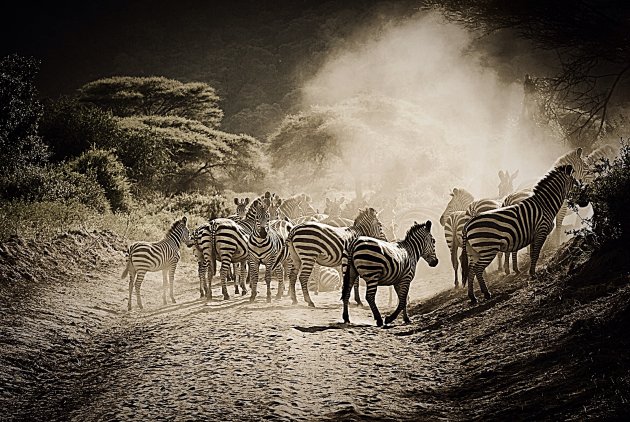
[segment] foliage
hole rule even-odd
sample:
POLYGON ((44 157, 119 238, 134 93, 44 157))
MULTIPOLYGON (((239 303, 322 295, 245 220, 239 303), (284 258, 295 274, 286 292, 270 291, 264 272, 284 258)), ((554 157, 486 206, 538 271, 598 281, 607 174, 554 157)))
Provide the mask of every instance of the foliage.
POLYGON ((607 160, 601 161, 596 165, 595 177, 594 181, 582 189, 571 201, 571 205, 575 210, 575 204, 589 200, 595 212, 591 218, 586 219, 587 228, 581 231, 582 236, 590 233, 594 234, 599 243, 604 243, 611 240, 620 239, 626 241, 630 240, 630 188, 630 143, 623 141, 619 155, 611 163, 607 160))
POLYGON ((124 167, 112 153, 105 150, 91 149, 70 163, 70 167, 79 173, 84 174, 93 179, 103 188, 105 195, 111 206, 112 211, 126 211, 130 208, 131 198, 129 184, 126 178, 124 167))
POLYGON ((248 135, 235 135, 211 129, 196 121, 180 117, 144 116, 137 116, 119 119, 122 128, 129 136, 128 144, 122 147, 143 146, 149 147, 150 155, 118 153, 125 164, 133 168, 135 157, 146 161, 141 174, 146 181, 148 174, 153 179, 158 179, 163 192, 177 192, 198 190, 210 185, 220 190, 226 186, 239 190, 256 188, 262 183, 266 169, 266 162, 260 142, 248 135), (148 156, 154 156, 153 160, 149 160, 148 156))
POLYGON ((4 183, 4 178, 9 177, 23 166, 31 164, 40 164, 46 161, 48 152, 37 133, 38 125, 42 112, 42 107, 37 98, 37 93, 34 83, 39 65, 36 60, 16 55, 11 55, 0 59, 0 184, 4 183))
POLYGON ((211 128, 218 127, 223 116, 223 112, 218 106, 219 98, 214 89, 206 83, 198 82, 184 83, 163 77, 137 77, 126 76, 100 79, 89 83, 83 86, 80 91, 80 100, 84 102, 93 103, 106 110, 110 110, 116 116, 126 117, 137 115, 176 116, 199 121, 211 128))
POLYGON ((206 220, 210 220, 221 217, 226 217, 231 214, 231 209, 228 201, 225 196, 219 194, 209 195, 204 195, 200 193, 182 193, 170 199, 167 210, 171 212, 186 214, 193 214, 202 217, 206 220))
POLYGON ((1 194, 2 198, 9 201, 46 202, 76 202, 101 212, 109 211, 109 205, 103 189, 94 179, 86 175, 73 171, 69 167, 61 165, 53 166, 30 166, 23 167, 20 174, 8 179, 1 194))
POLYGON ((106 112, 91 104, 81 103, 75 98, 69 97, 63 97, 57 100, 47 102, 44 106, 44 113, 40 125, 39 133, 51 149, 53 159, 59 161, 79 156, 93 146, 100 148, 108 148, 116 146, 121 136, 117 123, 110 113, 106 112))

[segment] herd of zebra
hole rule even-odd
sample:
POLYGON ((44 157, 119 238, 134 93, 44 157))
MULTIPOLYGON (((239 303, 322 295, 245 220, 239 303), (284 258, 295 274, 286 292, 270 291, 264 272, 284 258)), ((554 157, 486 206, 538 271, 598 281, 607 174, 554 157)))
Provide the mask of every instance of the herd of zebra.
MULTIPOLYGON (((271 281, 274 274, 278 281, 276 300, 283 296, 285 282, 288 278, 288 292, 293 304, 297 303, 296 284, 299 279, 304 301, 311 307, 315 306, 310 296, 309 285, 317 292, 321 279, 321 267, 338 274, 330 277, 337 289, 342 282, 343 320, 349 322, 348 305, 352 289, 357 303, 361 304, 359 293, 359 276, 366 282, 366 298, 378 326, 384 323, 374 300, 378 286, 393 286, 398 298, 398 305, 393 313, 384 320, 387 325, 402 312, 404 321, 409 322, 406 309, 409 286, 415 275, 416 265, 422 257, 432 268, 438 264, 430 221, 414 223, 399 241, 388 241, 377 211, 372 206, 359 209, 353 221, 340 216, 341 202, 327 199, 325 212, 321 215, 312 208, 308 195, 300 194, 283 200, 272 192, 266 192, 254 200, 234 198, 237 213, 229 217, 213 219, 189 232, 186 216, 174 222, 163 240, 154 243, 136 242, 127 250, 127 263, 122 279, 129 275, 129 293, 128 310, 132 309, 132 293, 135 287, 137 307, 142 308, 140 287, 147 271, 163 271, 163 303, 167 304, 166 289, 170 289, 170 299, 174 304, 173 281, 182 243, 193 249, 198 262, 200 297, 212 299, 212 283, 217 261, 222 264, 219 269, 223 299, 229 299, 227 280, 234 277, 235 294, 247 295, 247 283, 251 289, 250 302, 256 299, 260 265, 265 265, 266 301, 271 302, 271 281)), ((456 287, 458 283, 457 251, 461 248, 462 285, 468 284, 468 296, 474 304, 473 281, 476 276, 485 298, 491 298, 484 279, 484 270, 498 254, 505 254, 504 270, 509 273, 508 255, 512 253, 513 269, 518 272, 516 252, 526 246, 530 246, 530 275, 535 276, 536 263, 542 246, 555 223, 558 231, 564 217, 568 192, 576 182, 589 183, 592 179, 594 162, 602 158, 609 158, 615 151, 605 146, 584 157, 581 148, 561 156, 549 171, 532 188, 511 192, 515 174, 500 172, 501 183, 499 189, 502 198, 477 200, 465 189, 453 189, 452 197, 440 219, 451 254, 456 287)))

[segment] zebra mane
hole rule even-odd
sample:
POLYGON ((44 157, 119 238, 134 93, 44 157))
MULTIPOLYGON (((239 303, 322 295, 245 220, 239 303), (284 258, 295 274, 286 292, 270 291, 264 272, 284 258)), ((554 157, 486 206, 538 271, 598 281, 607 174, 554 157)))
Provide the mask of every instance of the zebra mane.
POLYGON ((569 164, 561 165, 553 168, 537 182, 533 189, 534 194, 538 194, 541 190, 544 187, 548 184, 550 180, 554 178, 559 174, 572 175, 573 171, 573 167, 569 164))
POLYGON ((179 226, 183 224, 185 227, 187 219, 185 216, 181 218, 183 219, 179 219, 173 222, 167 231, 167 235, 168 235, 174 232, 179 226))
POLYGON ((557 167, 568 164, 573 165, 576 163, 576 160, 582 160, 581 155, 583 149, 579 148, 568 152, 561 156, 554 162, 553 167, 557 167))
POLYGON ((424 223, 419 223, 414 221, 414 224, 408 229, 404 238, 406 240, 413 236, 416 233, 422 230, 425 230, 427 234, 428 233, 430 234, 431 223, 432 222, 428 221, 424 223))

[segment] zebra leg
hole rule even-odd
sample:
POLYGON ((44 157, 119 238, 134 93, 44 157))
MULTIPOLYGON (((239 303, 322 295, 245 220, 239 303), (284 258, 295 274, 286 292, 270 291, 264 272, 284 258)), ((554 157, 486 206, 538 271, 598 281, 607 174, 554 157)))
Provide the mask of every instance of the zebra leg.
POLYGON ((250 278, 250 285, 251 293, 249 301, 252 302, 254 301, 257 295, 257 285, 259 278, 259 266, 254 260, 250 258, 249 262, 250 278))
POLYGON ((224 297, 225 300, 229 299, 230 297, 227 290, 226 282, 228 274, 230 270, 231 263, 228 258, 226 258, 222 260, 221 264, 220 273, 222 293, 224 297))
POLYGON ((166 295, 166 291, 168 287, 168 279, 167 277, 168 271, 169 270, 165 269, 163 271, 162 269, 163 281, 162 291, 163 295, 163 305, 166 305, 167 303, 166 295))
POLYGON ((366 290, 366 300, 368 303, 378 326, 380 327, 383 326, 383 321, 380 313, 377 307, 375 299, 378 285, 378 281, 372 281, 366 280, 367 289, 366 290))
POLYGON ((504 263, 503 268, 506 275, 508 275, 510 274, 509 261, 510 253, 508 252, 502 253, 504 252, 499 252, 499 254, 504 254, 504 263))
POLYGON ((394 290, 393 286, 389 286, 388 291, 388 306, 392 306, 393 302, 393 290, 394 290))
MULTIPOLYGON (((246 283, 247 278, 248 280, 248 268, 247 263, 244 261, 240 263, 240 268, 239 281, 241 288, 241 296, 243 296, 247 294, 246 283)), ((258 271, 258 268, 255 269, 258 271)))
POLYGON ((314 295, 318 295, 320 287, 321 279, 321 268, 318 264, 314 263, 313 269, 311 273, 311 276, 314 282, 313 283, 314 287, 313 291, 314 295))
MULTIPOLYGON (((515 274, 519 274, 520 272, 518 268, 517 259, 517 255, 518 251, 514 251, 516 252, 512 252, 512 266, 515 273, 515 274)), ((505 265, 509 266, 509 262, 505 265)))
POLYGON ((530 255, 530 269, 529 273, 531 278, 535 278, 536 274, 536 266, 538 258, 539 258, 540 252, 545 242, 548 233, 545 232, 541 232, 536 234, 533 242, 531 246, 530 255))
POLYGON ((451 260, 455 275, 455 279, 454 283, 455 287, 458 287, 459 283, 458 278, 458 266, 457 251, 457 247, 453 246, 452 245, 451 252, 451 260))
POLYGON ((292 264, 289 269, 289 294, 294 305, 297 304, 296 291, 296 284, 300 266, 295 267, 295 264, 292 264))
POLYGON ((363 304, 360 298, 360 293, 359 289, 360 285, 359 281, 359 277, 358 276, 354 279, 353 283, 354 297, 355 301, 357 304, 357 306, 363 306, 363 304))
POLYGON ((497 271, 501 271, 501 270, 504 266, 502 263, 504 257, 504 255, 506 260, 508 255, 507 253, 499 252, 497 255, 497 261, 498 265, 497 267, 497 271))
POLYGON ((243 280, 239 280, 240 274, 240 267, 241 263, 234 263, 232 264, 234 276, 234 283, 235 295, 240 293, 239 292, 239 285, 242 281, 243 280), (239 271, 239 275, 237 277, 237 267, 239 271))
POLYGON ((128 311, 131 311, 132 307, 132 294, 134 282, 134 279, 136 275, 135 272, 131 271, 129 273, 129 288, 128 307, 128 311))
POLYGON ((205 280, 206 276, 206 267, 205 263, 200 260, 198 260, 198 270, 199 286, 200 298, 204 298, 205 294, 206 296, 207 289, 205 280))
POLYGON ((265 280, 267 289, 266 294, 266 302, 269 303, 271 302, 271 286, 272 272, 270 269, 273 261, 268 261, 265 265, 265 280))
POLYGON ((490 299, 491 295, 487 288, 484 278, 485 266, 489 265, 489 261, 487 264, 483 265, 483 268, 481 265, 477 267, 477 272, 476 276, 480 287, 480 289, 486 299, 490 299))
POLYGON ((473 304, 477 303, 477 299, 474 294, 474 287, 473 289, 474 278, 476 274, 477 265, 476 261, 475 263, 471 262, 472 263, 469 263, 468 275, 466 280, 462 280, 462 283, 467 282, 468 284, 468 296, 470 300, 471 303, 473 304))
POLYGON ((407 314, 406 306, 408 290, 408 285, 410 282, 405 281, 394 285, 394 290, 396 291, 398 298, 398 305, 394 312, 390 315, 385 318, 385 324, 389 324, 397 318, 401 311, 403 312, 403 318, 405 323, 410 323, 410 320, 407 314), (403 283, 407 283, 407 288, 403 288, 403 283))
POLYGON ((172 303, 176 303, 176 301, 174 297, 174 277, 177 265, 178 264, 174 264, 170 270, 169 273, 169 292, 171 300, 172 303))
POLYGON ((308 281, 311 275, 315 261, 316 257, 307 257, 312 259, 306 259, 302 260, 301 267, 298 276, 301 286, 305 302, 307 303, 309 307, 315 307, 315 306, 310 297, 308 289, 308 281))
POLYGON ((275 299, 281 299, 283 295, 284 291, 284 280, 285 274, 287 270, 285 263, 284 263, 276 269, 276 276, 278 280, 277 295, 276 293, 275 299))
POLYGON ((145 271, 140 271, 137 273, 137 277, 134 284, 136 296, 137 304, 139 309, 143 309, 142 301, 141 298, 140 293, 140 289, 141 285, 146 273, 145 271))
POLYGON ((354 268, 347 267, 345 271, 350 273, 344 276, 348 278, 346 282, 345 278, 342 286, 342 290, 343 310, 342 317, 345 323, 350 323, 348 308, 350 296, 353 284, 354 284, 353 280, 358 277, 354 268))

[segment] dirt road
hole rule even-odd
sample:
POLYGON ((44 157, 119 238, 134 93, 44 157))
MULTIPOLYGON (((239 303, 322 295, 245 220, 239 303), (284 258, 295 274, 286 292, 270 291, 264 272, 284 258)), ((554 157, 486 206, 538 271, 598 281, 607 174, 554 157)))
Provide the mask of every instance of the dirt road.
MULTIPOLYGON (((0 381, 4 387, 0 398, 9 418, 95 420, 200 420, 320 419, 417 419, 420 414, 428 418, 450 414, 444 403, 428 403, 418 399, 418 389, 429 392, 439 389, 447 370, 429 344, 408 341, 401 318, 389 330, 375 327, 369 308, 351 307, 352 325, 341 324, 340 292, 321 293, 313 298, 318 308, 310 309, 302 303, 292 306, 289 297, 266 304, 263 283, 259 287, 260 296, 251 304, 247 297, 234 296, 229 300, 199 301, 194 265, 186 264, 178 269, 175 290, 178 303, 165 306, 161 303, 161 274, 152 274, 142 286, 145 311, 127 311, 127 282, 119 279, 121 255, 112 252, 91 268, 80 268, 78 277, 70 281, 61 279, 24 287, 25 291, 14 293, 16 300, 3 299, 9 308, 2 313, 3 368, 0 381)), ((416 301, 450 285, 448 273, 431 270, 424 263, 419 266, 420 277, 412 285, 411 298, 416 301)), ((387 289, 376 296, 382 313, 389 312, 387 289)), ((215 285, 214 294, 219 297, 219 287, 215 285)))

